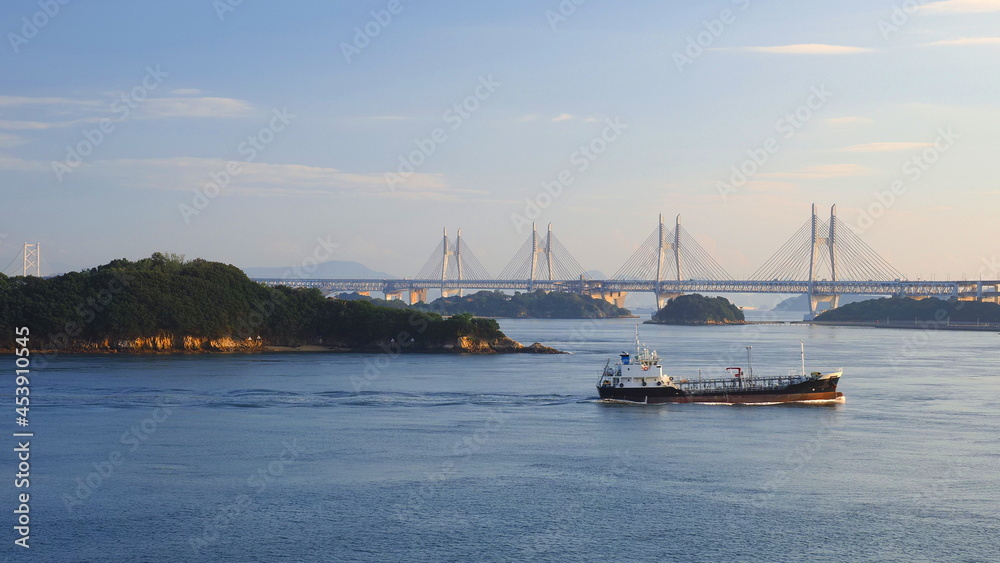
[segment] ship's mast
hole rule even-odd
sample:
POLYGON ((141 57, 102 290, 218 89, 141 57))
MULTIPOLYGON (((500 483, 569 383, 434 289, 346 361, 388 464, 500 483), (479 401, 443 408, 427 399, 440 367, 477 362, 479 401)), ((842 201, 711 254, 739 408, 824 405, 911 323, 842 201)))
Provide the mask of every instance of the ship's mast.
POLYGON ((751 354, 752 346, 748 346, 746 347, 748 359, 747 365, 748 367, 748 377, 752 379, 753 373, 752 374, 752 369, 751 354))
POLYGON ((800 341, 801 353, 801 375, 805 377, 805 360, 804 341, 800 341))

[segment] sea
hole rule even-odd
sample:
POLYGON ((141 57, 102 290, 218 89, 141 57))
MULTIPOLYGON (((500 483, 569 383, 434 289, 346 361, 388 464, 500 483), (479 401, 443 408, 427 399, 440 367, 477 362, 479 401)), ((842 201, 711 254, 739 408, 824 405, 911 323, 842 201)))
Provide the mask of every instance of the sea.
POLYGON ((542 342, 569 354, 465 355, 407 354, 391 348, 380 354, 274 353, 235 355, 58 356, 31 377, 28 427, 15 426, 13 356, 0 357, 6 371, 0 396, 9 434, 1 458, 2 561, 328 561, 332 562, 557 561, 837 561, 1000 561, 1000 333, 904 330, 786 324, 715 327, 639 326, 640 337, 662 356, 666 372, 679 378, 716 377, 750 361, 756 375, 798 372, 803 341, 808 371, 843 370, 844 405, 820 406, 643 405, 601 402, 595 387, 607 359, 634 347, 635 319, 567 320, 500 320, 503 331, 522 343, 542 342), (15 488, 19 444, 30 440, 30 487, 15 488), (29 493, 29 548, 16 545, 21 493, 29 493))

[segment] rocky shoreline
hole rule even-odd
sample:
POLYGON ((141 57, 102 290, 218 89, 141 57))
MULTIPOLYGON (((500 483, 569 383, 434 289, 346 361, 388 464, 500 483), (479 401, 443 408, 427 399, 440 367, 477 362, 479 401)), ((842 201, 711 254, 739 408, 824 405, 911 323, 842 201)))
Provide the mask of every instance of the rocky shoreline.
MULTIPOLYGON (((363 346, 351 346, 343 343, 273 344, 257 338, 236 339, 229 337, 213 339, 165 334, 149 337, 115 340, 107 339, 98 341, 82 340, 71 340, 39 345, 31 350, 37 354, 69 353, 74 354, 186 354, 213 353, 322 352, 333 353, 381 353, 389 351, 396 353, 452 353, 485 355, 503 353, 523 353, 560 354, 565 353, 536 342, 527 346, 506 337, 489 340, 465 336, 452 342, 439 345, 404 345, 393 341, 376 343, 363 346)), ((0 354, 14 354, 13 348, 0 347, 0 354)))

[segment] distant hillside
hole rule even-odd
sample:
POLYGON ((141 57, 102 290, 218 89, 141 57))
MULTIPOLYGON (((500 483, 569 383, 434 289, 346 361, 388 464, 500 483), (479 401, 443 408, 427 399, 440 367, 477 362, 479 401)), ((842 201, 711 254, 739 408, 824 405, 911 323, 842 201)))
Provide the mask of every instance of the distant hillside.
MULTIPOLYGON (((801 294, 786 299, 776 305, 772 310, 780 312, 783 311, 797 311, 806 312, 810 310, 808 298, 807 294, 801 294)), ((840 297, 840 305, 842 306, 871 299, 875 296, 855 295, 844 295, 840 297)))
POLYGON ((327 261, 307 270, 303 266, 285 267, 252 267, 243 269, 247 276, 253 278, 306 278, 329 279, 393 279, 397 277, 390 274, 373 270, 361 263, 350 261, 327 261))
POLYGON ((342 293, 336 298, 349 301, 358 300, 370 301, 379 306, 394 308, 410 308, 422 311, 446 315, 470 314, 483 317, 522 318, 611 318, 632 316, 628 309, 620 308, 603 300, 566 292, 547 292, 539 290, 531 293, 515 292, 514 296, 498 291, 481 291, 470 295, 439 298, 428 304, 423 302, 409 306, 400 301, 385 301, 353 293, 342 293))
POLYGON ((436 299, 429 304, 417 304, 417 309, 445 315, 468 314, 487 317, 526 318, 610 318, 631 316, 631 312, 600 299, 567 292, 537 290, 529 293, 516 292, 512 296, 499 291, 482 291, 461 297, 456 296, 436 299))

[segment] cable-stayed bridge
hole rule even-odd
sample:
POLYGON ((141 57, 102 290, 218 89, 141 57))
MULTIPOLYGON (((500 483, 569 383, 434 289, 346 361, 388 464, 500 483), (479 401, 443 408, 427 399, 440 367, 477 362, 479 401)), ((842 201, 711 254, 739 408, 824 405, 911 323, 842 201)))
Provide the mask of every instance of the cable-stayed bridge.
POLYGON ((491 276, 464 241, 460 229, 453 241, 445 231, 437 247, 414 279, 324 279, 272 278, 255 280, 263 284, 318 288, 324 292, 353 291, 364 293, 383 292, 387 299, 400 299, 405 291, 411 303, 427 300, 428 289, 440 289, 442 296, 461 295, 466 290, 522 290, 569 291, 601 298, 623 307, 627 292, 654 292, 659 308, 670 298, 689 292, 808 294, 812 317, 822 303, 836 308, 841 295, 872 295, 951 298, 1000 302, 1000 281, 911 281, 886 261, 836 216, 836 206, 832 206, 829 221, 819 218, 814 204, 811 218, 747 280, 734 279, 682 226, 680 216, 668 231, 661 214, 658 226, 609 280, 589 279, 584 269, 554 235, 550 224, 544 237, 535 229, 498 276, 491 276))

